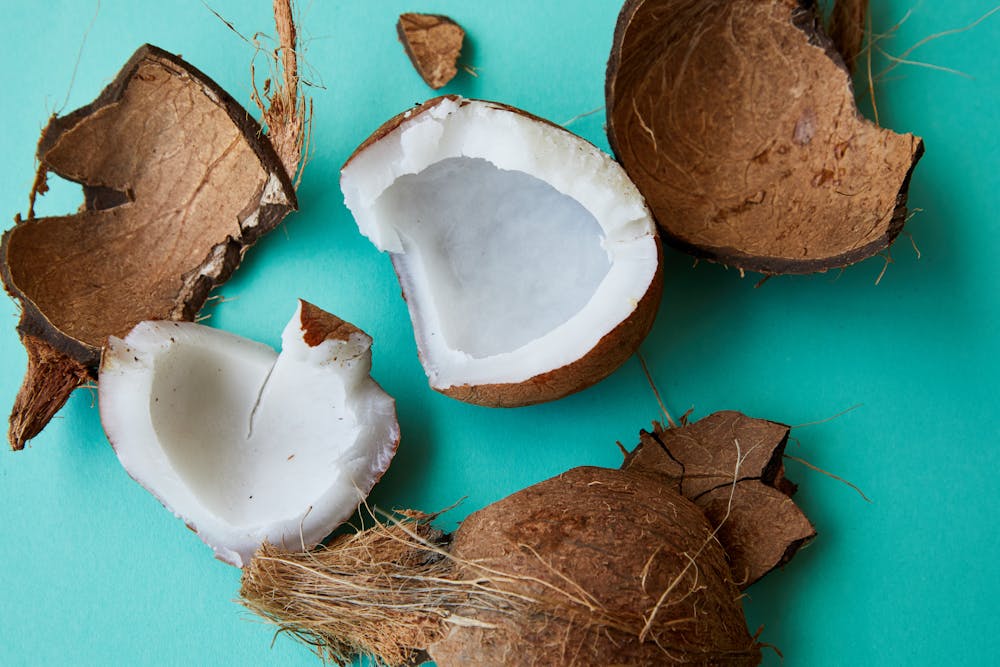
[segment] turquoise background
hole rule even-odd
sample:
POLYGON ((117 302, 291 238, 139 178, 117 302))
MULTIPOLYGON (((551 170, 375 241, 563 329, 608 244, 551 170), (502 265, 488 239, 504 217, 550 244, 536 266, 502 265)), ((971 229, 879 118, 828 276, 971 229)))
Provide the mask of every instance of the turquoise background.
MULTIPOLYGON (((798 425, 825 419, 857 404, 861 406, 828 422, 794 429, 789 452, 858 484, 874 501, 869 505, 848 487, 790 460, 787 474, 801 486, 797 497, 820 536, 786 568, 751 589, 745 604, 751 626, 782 651, 787 666, 988 664, 1000 654, 998 498, 1000 331, 998 276, 1000 14, 967 32, 932 41, 911 57, 962 71, 966 76, 903 65, 877 88, 881 123, 925 137, 927 152, 913 179, 910 204, 920 211, 906 227, 922 256, 902 236, 879 285, 884 260, 876 257, 839 273, 773 279, 755 290, 757 278, 667 252, 665 293, 656 326, 642 349, 669 407, 676 415, 692 407, 696 418, 724 408, 798 425)), ((234 278, 219 291, 228 301, 208 307, 209 324, 275 345, 300 296, 364 327, 374 338, 374 376, 398 401, 403 440, 394 465, 371 497, 378 506, 435 510, 466 499, 443 519, 446 525, 511 492, 579 464, 618 465, 617 439, 630 447, 659 411, 635 357, 599 386, 552 404, 515 410, 492 410, 461 404, 430 391, 418 362, 409 322, 389 260, 360 236, 342 203, 337 170, 352 149, 386 118, 432 95, 407 62, 393 30, 397 13, 414 10, 449 13, 469 32, 463 61, 478 68, 478 79, 462 72, 445 92, 496 99, 560 122, 603 105, 604 68, 619 3, 615 0, 474 2, 303 2, 302 31, 315 106, 314 151, 299 193, 302 209, 251 251, 234 278)), ((273 633, 235 603, 240 572, 211 558, 210 550, 124 473, 102 434, 93 391, 80 390, 27 451, 0 453, 0 664, 317 665, 306 648, 273 633)), ((90 101, 143 41, 182 54, 247 104, 252 50, 196 0, 166 2, 102 1, 67 99, 74 63, 96 3, 79 1, 29 3, 4 0, 0 209, 4 217, 26 211, 38 134, 52 110, 68 111, 90 101)), ((964 26, 990 10, 992 0, 892 2, 876 3, 875 30, 886 30, 912 8, 910 17, 883 47, 895 54, 934 32, 964 26)), ((24 368, 13 301, 0 298, 0 409, 11 405, 24 368)), ((246 35, 272 31, 269 1, 211 0, 210 4, 246 35)), ((73 211, 81 199, 78 188, 65 184, 43 198, 40 214, 73 211)), ((603 111, 574 122, 570 128, 605 148, 603 111)))

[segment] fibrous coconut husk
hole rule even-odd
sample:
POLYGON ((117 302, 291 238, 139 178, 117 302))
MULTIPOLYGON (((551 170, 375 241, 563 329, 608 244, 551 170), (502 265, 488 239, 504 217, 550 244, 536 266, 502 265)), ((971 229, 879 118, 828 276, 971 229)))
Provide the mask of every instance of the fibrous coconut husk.
MULTIPOLYGON (((39 173, 30 199, 45 191, 45 177, 50 172, 83 185, 84 205, 72 215, 36 218, 32 211, 4 234, 0 246, 0 274, 6 289, 22 306, 18 331, 29 356, 28 370, 11 414, 9 440, 15 450, 36 435, 65 402, 74 388, 95 377, 102 347, 109 335, 124 336, 138 321, 158 319, 193 320, 213 288, 228 279, 251 244, 278 224, 297 204, 291 177, 297 169, 303 131, 294 70, 286 73, 280 92, 292 89, 292 101, 266 115, 272 131, 290 129, 297 141, 282 130, 279 155, 251 116, 209 77, 180 58, 148 44, 140 48, 94 102, 63 117, 53 117, 43 131, 38 147, 39 173)), ((282 6, 291 17, 289 0, 275 0, 276 19, 284 44, 283 59, 294 63, 294 31, 282 33, 282 6)))
POLYGON ((400 15, 397 24, 398 37, 413 65, 428 86, 436 90, 444 86, 457 75, 457 65, 465 35, 464 30, 448 16, 431 14, 405 13, 400 15))
POLYGON ((752 418, 735 411, 722 411, 681 427, 665 428, 656 423, 652 432, 641 431, 639 444, 627 457, 622 467, 627 470, 657 472, 672 481, 676 491, 699 506, 711 523, 719 527, 718 537, 729 558, 735 581, 744 589, 772 570, 787 563, 801 547, 816 536, 815 529, 791 498, 796 488, 784 476, 783 456, 791 427, 774 422, 752 418), (737 482, 733 484, 735 470, 737 482))
POLYGON ((886 249, 899 234, 906 219, 906 198, 911 173, 924 148, 919 138, 882 129, 858 115, 848 69, 821 27, 814 3, 797 0, 628 0, 620 13, 607 70, 606 90, 608 139, 614 151, 646 199, 670 244, 699 257, 766 274, 807 273, 848 265, 886 249))
POLYGON ((488 665, 620 664, 755 665, 760 661, 760 647, 747 631, 738 591, 715 533, 697 507, 671 489, 655 474, 585 467, 574 469, 509 496, 468 517, 449 540, 422 521, 382 524, 336 540, 328 546, 302 555, 265 545, 244 572, 241 595, 246 605, 313 647, 321 657, 345 664, 360 653, 390 665, 412 664, 428 657, 441 666, 477 664, 488 665))

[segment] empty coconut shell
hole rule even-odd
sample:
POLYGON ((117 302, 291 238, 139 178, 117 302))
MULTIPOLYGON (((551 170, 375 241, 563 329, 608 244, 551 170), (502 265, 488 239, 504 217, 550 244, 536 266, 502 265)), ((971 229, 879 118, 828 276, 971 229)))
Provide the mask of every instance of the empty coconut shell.
POLYGON ((765 274, 808 273, 848 265, 886 249, 898 235, 906 219, 906 199, 910 175, 924 148, 919 138, 880 128, 858 114, 847 67, 822 29, 813 3, 796 0, 628 0, 620 12, 607 69, 606 92, 608 137, 611 147, 648 202, 669 243, 696 256, 765 274))
POLYGON ((11 415, 10 442, 16 450, 40 431, 78 385, 94 377, 107 336, 123 336, 140 321, 154 319, 192 320, 214 287, 226 280, 239 264, 246 249, 296 206, 295 192, 284 167, 259 126, 243 108, 207 76, 178 57, 149 45, 141 47, 94 102, 63 117, 52 117, 38 145, 39 177, 35 191, 44 191, 44 174, 51 172, 83 185, 84 206, 72 215, 21 220, 2 236, 0 270, 5 288, 20 304, 22 312, 18 329, 29 356, 28 371, 11 415))

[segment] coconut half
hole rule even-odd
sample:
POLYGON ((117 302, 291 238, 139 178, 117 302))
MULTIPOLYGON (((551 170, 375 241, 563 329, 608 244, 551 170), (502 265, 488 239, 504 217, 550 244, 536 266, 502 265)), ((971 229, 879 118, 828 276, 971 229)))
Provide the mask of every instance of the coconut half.
POLYGON ((153 321, 140 323, 124 339, 110 338, 101 363, 99 389, 101 421, 112 445, 127 472, 191 527, 222 561, 241 567, 264 541, 298 550, 316 545, 351 514, 388 467, 400 438, 393 399, 370 378, 372 339, 364 332, 306 302, 302 302, 283 333, 281 354, 267 346, 223 331, 187 322, 153 321))
POLYGON ((517 406, 555 399, 589 386, 611 373, 632 354, 652 326, 662 287, 660 245, 653 220, 639 192, 616 162, 591 144, 553 123, 501 104, 447 96, 433 99, 388 121, 358 148, 342 169, 341 188, 360 229, 380 250, 389 252, 409 308, 421 361, 434 389, 461 400, 489 406, 517 406))

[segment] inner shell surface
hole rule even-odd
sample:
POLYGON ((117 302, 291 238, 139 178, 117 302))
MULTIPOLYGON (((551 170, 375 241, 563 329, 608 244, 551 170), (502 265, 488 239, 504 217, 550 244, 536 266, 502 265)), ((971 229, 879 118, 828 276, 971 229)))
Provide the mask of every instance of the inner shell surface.
POLYGON ((457 157, 441 160, 419 173, 400 177, 376 202, 377 215, 393 221, 403 240, 404 252, 393 257, 409 301, 431 300, 438 314, 440 330, 448 346, 477 358, 513 351, 566 322, 587 303, 610 268, 610 260, 603 246, 604 235, 595 217, 577 201, 561 193, 543 181, 522 172, 499 169, 485 159, 457 157))

